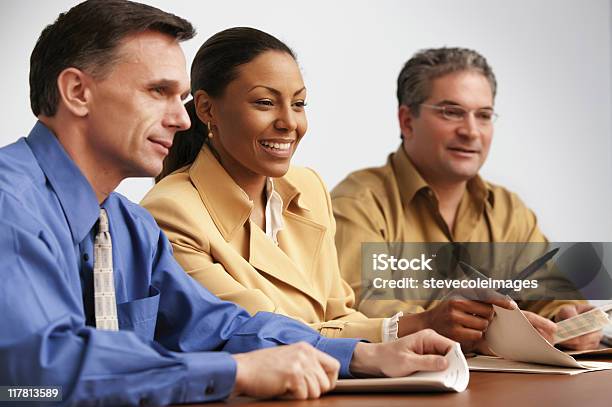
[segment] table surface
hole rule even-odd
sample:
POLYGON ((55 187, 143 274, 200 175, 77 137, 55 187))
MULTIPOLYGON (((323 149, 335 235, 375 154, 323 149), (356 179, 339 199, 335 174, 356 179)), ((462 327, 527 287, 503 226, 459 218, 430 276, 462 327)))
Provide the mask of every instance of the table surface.
POLYGON ((470 382, 466 391, 461 393, 361 394, 328 394, 316 400, 299 401, 279 400, 255 400, 247 398, 237 398, 218 403, 200 404, 210 407, 214 406, 243 405, 262 407, 272 406, 277 407, 281 405, 307 407, 319 407, 328 406, 339 407, 348 406, 352 407, 381 406, 387 407, 404 406, 434 406, 438 407, 451 406, 516 406, 521 407, 536 406, 574 406, 595 407, 599 406, 612 407, 612 370, 582 373, 574 376, 539 374, 470 372, 470 382))

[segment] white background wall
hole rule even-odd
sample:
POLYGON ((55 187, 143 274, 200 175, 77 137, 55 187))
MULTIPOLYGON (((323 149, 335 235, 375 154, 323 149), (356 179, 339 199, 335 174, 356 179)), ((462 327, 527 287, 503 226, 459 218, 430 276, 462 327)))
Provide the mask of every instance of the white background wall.
MULTIPOLYGON (((204 40, 217 31, 233 26, 245 25, 263 29, 285 41, 297 52, 309 93, 307 108, 310 128, 294 160, 296 164, 309 166, 319 171, 331 188, 349 172, 362 167, 382 164, 400 142, 396 117, 395 81, 402 64, 417 50, 425 47, 458 46, 474 48, 487 57, 498 78, 499 88, 496 104, 500 115, 490 156, 482 171, 485 178, 516 191, 538 215, 542 228, 553 241, 612 241, 612 160, 611 85, 612 0, 537 0, 493 1, 489 0, 383 1, 354 0, 294 2, 278 1, 146 1, 187 18, 198 28, 198 36, 183 46, 190 61, 204 40)), ((29 108, 28 85, 29 56, 41 29, 77 1, 57 0, 51 2, 20 0, 0 2, 0 80, 1 98, 0 145, 5 145, 28 133, 35 120, 29 108)), ((137 202, 152 184, 148 179, 126 180, 118 189, 137 202)))

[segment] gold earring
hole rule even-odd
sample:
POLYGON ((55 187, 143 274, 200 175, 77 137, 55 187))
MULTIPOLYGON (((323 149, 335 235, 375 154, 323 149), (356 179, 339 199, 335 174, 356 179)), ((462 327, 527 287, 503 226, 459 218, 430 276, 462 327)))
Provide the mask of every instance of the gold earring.
POLYGON ((210 120, 207 124, 208 132, 208 137, 209 139, 213 138, 213 134, 212 130, 211 123, 210 120))

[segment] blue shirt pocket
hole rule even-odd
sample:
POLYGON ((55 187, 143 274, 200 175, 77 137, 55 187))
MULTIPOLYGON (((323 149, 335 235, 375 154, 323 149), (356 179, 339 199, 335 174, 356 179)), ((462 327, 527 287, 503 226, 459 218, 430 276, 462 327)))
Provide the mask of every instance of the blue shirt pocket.
POLYGON ((121 330, 130 330, 144 340, 153 340, 154 336, 159 304, 160 291, 156 288, 150 285, 149 290, 149 296, 147 297, 128 302, 122 303, 117 305, 119 326, 121 330))

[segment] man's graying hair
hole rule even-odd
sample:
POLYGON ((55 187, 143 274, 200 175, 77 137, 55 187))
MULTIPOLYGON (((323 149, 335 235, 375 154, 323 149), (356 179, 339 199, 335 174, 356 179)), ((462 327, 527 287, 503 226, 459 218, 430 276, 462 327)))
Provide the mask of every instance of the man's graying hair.
POLYGON ((422 50, 416 53, 403 67, 398 77, 397 84, 397 95, 399 106, 404 105, 410 108, 414 115, 418 116, 421 104, 430 96, 432 80, 450 73, 462 71, 473 71, 478 72, 485 76, 491 87, 493 98, 495 98, 497 88, 497 84, 494 73, 484 57, 474 50, 462 48, 450 48, 442 47, 422 50))
POLYGON ((191 23, 179 17, 150 6, 125 0, 89 0, 75 6, 65 13, 60 14, 56 21, 43 30, 31 55, 30 62, 30 101, 32 110, 35 116, 41 115, 52 116, 56 114, 60 95, 57 85, 57 78, 64 69, 72 67, 85 71, 97 78, 104 78, 121 57, 117 51, 122 40, 129 35, 151 30, 166 34, 181 42, 195 37, 195 31, 191 23))

